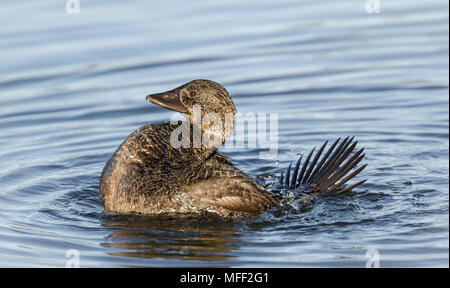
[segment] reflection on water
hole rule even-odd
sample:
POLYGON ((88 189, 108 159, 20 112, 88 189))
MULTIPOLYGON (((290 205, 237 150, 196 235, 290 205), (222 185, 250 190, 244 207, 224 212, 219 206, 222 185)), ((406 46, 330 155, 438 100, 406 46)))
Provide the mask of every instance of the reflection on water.
POLYGON ((160 217, 155 218, 151 217, 115 217, 120 219, 109 219, 104 221, 103 226, 110 228, 122 228, 108 235, 106 243, 102 243, 103 246, 110 248, 116 252, 110 252, 111 255, 132 257, 155 258, 175 258, 183 260, 197 260, 214 261, 225 260, 230 257, 229 252, 234 249, 233 243, 239 240, 235 238, 234 221, 221 219, 204 219, 196 217, 184 217, 180 218, 160 217))
POLYGON ((234 266, 365 267, 367 250, 374 249, 380 252, 380 267, 448 266, 449 147, 448 72, 448 1, 382 1, 380 14, 367 14, 363 0, 321 1, 298 0, 268 1, 253 0, 181 1, 81 1, 80 14, 67 14, 62 1, 10 1, 2 4, 0 32, 0 206, 0 266, 65 267, 66 251, 73 248, 79 251, 81 267, 178 266, 234 266), (132 131, 149 122, 169 120, 173 113, 145 102, 145 94, 169 89, 197 78, 212 79, 224 85, 232 96, 239 113, 278 113, 278 156, 276 160, 260 159, 258 149, 224 150, 236 166, 270 187, 293 159, 325 141, 353 135, 365 149, 367 166, 363 176, 370 180, 351 194, 323 198, 301 213, 265 213, 258 218, 237 220, 154 217, 124 217, 105 215, 98 190, 100 174, 105 163, 117 147, 132 131))

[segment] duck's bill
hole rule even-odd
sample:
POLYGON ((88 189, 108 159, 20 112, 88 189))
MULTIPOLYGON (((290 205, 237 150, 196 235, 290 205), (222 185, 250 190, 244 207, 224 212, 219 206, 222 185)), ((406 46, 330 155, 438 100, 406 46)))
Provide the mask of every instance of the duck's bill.
POLYGON ((146 96, 146 100, 152 103, 168 109, 183 113, 187 113, 187 109, 184 106, 180 100, 180 94, 173 90, 161 93, 153 94, 146 96))

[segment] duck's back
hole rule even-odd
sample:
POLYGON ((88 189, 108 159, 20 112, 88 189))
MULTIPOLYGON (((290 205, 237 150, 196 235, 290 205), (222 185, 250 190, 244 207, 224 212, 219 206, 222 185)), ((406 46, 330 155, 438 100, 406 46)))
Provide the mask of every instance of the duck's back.
POLYGON ((153 199, 160 194, 160 202, 164 202, 164 196, 160 192, 165 183, 170 183, 172 174, 169 168, 177 163, 171 163, 172 155, 177 152, 172 150, 169 142, 172 125, 162 124, 150 124, 142 127, 133 132, 119 147, 106 164, 102 173, 100 187, 100 193, 104 203, 104 207, 107 212, 127 213, 131 211, 137 212, 147 205, 151 209, 156 209, 157 203, 151 203, 149 200, 153 199))
POLYGON ((174 148, 170 141, 171 135, 178 126, 164 123, 145 125, 132 133, 119 147, 105 166, 101 177, 100 192, 104 205, 105 211, 113 213, 141 213, 145 214, 210 212, 223 215, 234 212, 254 213, 266 207, 274 205, 274 201, 262 191, 260 187, 251 182, 240 170, 236 168, 222 155, 213 151, 205 151, 204 149, 174 148))

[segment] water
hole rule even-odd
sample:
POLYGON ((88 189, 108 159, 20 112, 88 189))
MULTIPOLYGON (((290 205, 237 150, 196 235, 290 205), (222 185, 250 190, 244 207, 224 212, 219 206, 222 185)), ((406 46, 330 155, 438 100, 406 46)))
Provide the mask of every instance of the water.
POLYGON ((0 11, 0 185, 0 266, 65 267, 67 249, 79 250, 81 267, 150 266, 235 266, 365 267, 367 250, 377 249, 382 267, 448 266, 449 187, 448 32, 448 1, 382 1, 380 14, 365 13, 365 1, 283 1, 276 4, 263 1, 179 1, 168 3, 141 1, 81 1, 81 14, 66 14, 64 1, 3 1, 0 11), (238 167, 264 182, 269 182, 297 156, 328 139, 333 140, 340 136, 355 135, 367 152, 368 167, 362 174, 370 180, 351 195, 324 198, 303 213, 283 215, 265 213, 257 219, 226 220, 113 217, 104 214, 98 191, 98 179, 105 162, 129 133, 148 122, 168 120, 173 113, 145 102, 145 95, 171 88, 196 78, 209 78, 221 83, 231 92, 239 112, 279 112, 279 149, 276 161, 260 159, 257 148, 226 152, 238 167))

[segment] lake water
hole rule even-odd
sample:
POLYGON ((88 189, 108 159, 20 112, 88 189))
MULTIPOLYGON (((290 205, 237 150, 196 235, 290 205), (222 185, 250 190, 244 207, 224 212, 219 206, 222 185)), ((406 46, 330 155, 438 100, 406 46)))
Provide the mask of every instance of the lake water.
POLYGON ((2 1, 0 14, 0 266, 65 267, 68 249, 78 249, 81 267, 180 266, 366 267, 368 249, 378 250, 381 267, 423 267, 448 266, 449 256, 449 46, 448 1, 380 1, 380 13, 366 13, 366 1, 245 1, 154 1, 80 1, 80 14, 66 14, 64 1, 37 1, 2 1), (304 212, 281 215, 265 213, 256 219, 224 220, 105 216, 99 194, 99 177, 104 164, 127 135, 140 126, 153 121, 168 121, 173 113, 144 101, 146 94, 170 89, 196 78, 212 79, 224 85, 231 93, 239 112, 278 113, 278 154, 275 160, 260 159, 258 149, 230 150, 225 152, 237 167, 266 183, 277 177, 298 154, 308 152, 312 147, 341 136, 354 135, 366 149, 368 166, 361 176, 370 180, 351 194, 323 198, 304 212))

